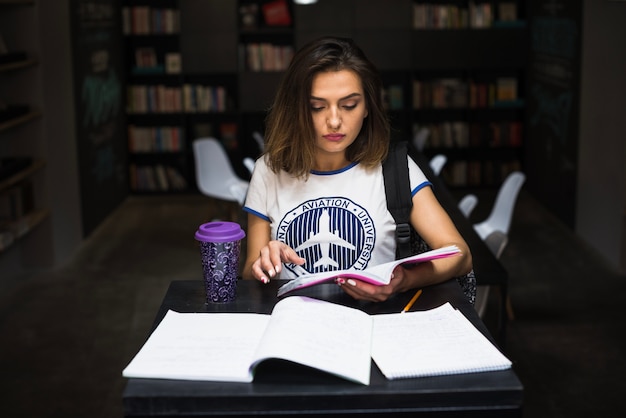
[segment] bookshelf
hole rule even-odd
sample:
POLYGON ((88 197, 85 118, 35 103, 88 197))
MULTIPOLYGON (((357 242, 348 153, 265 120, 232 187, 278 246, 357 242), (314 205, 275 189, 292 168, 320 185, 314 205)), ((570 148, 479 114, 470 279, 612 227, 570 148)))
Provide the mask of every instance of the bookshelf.
POLYGON ((14 33, 15 24, 9 22, 24 21, 33 21, 34 1, 2 0, 0 6, 0 81, 0 253, 3 253, 16 244, 23 237, 43 222, 49 215, 49 210, 41 205, 41 175, 45 167, 45 161, 38 156, 38 142, 33 124, 42 114, 36 109, 28 92, 14 87, 34 76, 37 70, 37 60, 31 57, 32 53, 23 51, 22 39, 14 33))
POLYGON ((412 4, 412 68, 410 84, 397 94, 409 94, 403 105, 410 103, 411 133, 426 128, 430 133, 423 152, 429 156, 441 153, 447 155, 448 161, 441 175, 450 187, 497 187, 511 171, 522 169, 525 123, 525 95, 527 44, 528 35, 523 1, 504 0, 488 1, 422 1, 414 0, 412 4))
POLYGON ((522 166, 525 129, 526 64, 528 33, 525 21, 525 2, 521 0, 495 0, 487 2, 460 0, 398 0, 391 9, 385 0, 340 0, 305 6, 296 5, 290 0, 220 0, 185 2, 174 0, 126 0, 126 7, 138 5, 179 10, 179 32, 170 34, 134 33, 127 35, 127 62, 143 62, 142 66, 129 64, 128 87, 138 88, 140 100, 173 94, 181 104, 167 111, 130 105, 128 115, 131 167, 164 165, 174 167, 187 182, 185 188, 134 188, 134 192, 196 192, 191 143, 196 137, 213 136, 222 140, 237 172, 243 177, 248 173, 241 163, 244 157, 257 157, 260 151, 252 134, 263 133, 265 116, 287 64, 296 48, 323 34, 353 37, 381 71, 385 88, 384 92, 393 128, 393 139, 410 140, 415 130, 426 127, 432 132, 423 153, 430 155, 441 152, 449 157, 442 175, 451 187, 497 186, 507 173, 522 166), (223 97, 218 107, 201 107, 204 88, 213 90, 209 95, 223 97), (164 56, 178 53, 180 57, 178 71, 168 72, 164 56), (146 92, 148 87, 162 86, 175 92, 146 92), (444 23, 443 15, 456 17, 456 24, 444 23), (195 106, 186 103, 195 96, 195 106), (268 7, 276 9, 268 14, 268 7))
MULTIPOLYGON (((179 0, 162 0, 156 1, 134 0, 125 2, 122 12, 126 42, 127 82, 127 134, 129 157, 129 177, 131 192, 136 193, 187 193, 196 191, 192 147, 193 139, 206 136, 216 136, 223 139, 227 149, 238 150, 237 128, 240 122, 236 113, 237 79, 236 74, 224 72, 197 71, 193 57, 182 55, 185 48, 182 38, 183 26, 179 0)), ((196 50, 203 46, 195 39, 196 50)))
POLYGON ((132 192, 139 193, 168 192, 186 191, 189 187, 187 179, 183 173, 185 169, 185 156, 183 151, 185 147, 183 112, 183 85, 179 47, 180 19, 177 0, 149 2, 145 1, 125 1, 122 7, 122 28, 126 44, 125 60, 127 69, 126 100, 127 128, 127 138, 129 161, 129 185, 132 192))
POLYGON ((241 127, 240 136, 243 140, 244 146, 241 156, 257 157, 261 150, 253 138, 254 132, 262 133, 264 129, 264 120, 266 111, 271 104, 279 82, 295 51, 294 30, 294 6, 290 0, 266 0, 262 1, 238 0, 238 68, 240 92, 239 102, 241 115, 241 127))

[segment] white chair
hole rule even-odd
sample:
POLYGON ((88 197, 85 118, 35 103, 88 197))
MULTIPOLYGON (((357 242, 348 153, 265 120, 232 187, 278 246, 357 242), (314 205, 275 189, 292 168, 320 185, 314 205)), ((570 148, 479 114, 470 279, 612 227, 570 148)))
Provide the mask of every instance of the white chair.
MULTIPOLYGON (((496 230, 491 233, 484 239, 485 243, 495 257, 499 259, 508 242, 508 235, 502 232, 496 230)), ((476 297, 474 307, 481 319, 484 315, 486 308, 490 290, 490 286, 478 286, 476 292, 476 297)))
POLYGON ((247 170, 252 174, 254 168, 255 162, 252 158, 248 157, 247 157, 243 159, 243 163, 247 170))
POLYGON ((214 138, 200 138, 193 141, 193 149, 195 164, 196 181, 199 190, 205 195, 222 200, 238 202, 240 206, 244 204, 249 182, 238 177, 231 165, 228 155, 220 142, 214 138))
POLYGON ((464 196, 459 202, 458 206, 460 210, 466 218, 470 217, 471 213, 478 203, 478 199, 476 195, 470 193, 464 196))
MULTIPOLYGON (((499 258, 504 248, 508 242, 508 235, 513 213, 519 192, 525 180, 525 175, 518 170, 509 174, 501 186, 496 197, 494 205, 489 215, 485 221, 474 224, 474 228, 479 236, 484 240, 494 255, 499 258)), ((477 295, 475 307, 481 318, 484 312, 490 288, 489 286, 479 286, 477 289, 477 295)), ((509 319, 514 317, 510 300, 507 296, 507 301, 504 301, 509 319)))
POLYGON ((430 130, 425 127, 421 127, 414 135, 413 140, 413 144, 415 148, 418 152, 422 152, 425 146, 427 140, 430 134, 430 130))
POLYGON ((441 154, 436 154, 438 155, 433 156, 431 160, 430 159, 429 164, 432 170, 435 175, 439 175, 440 174, 443 167, 446 163, 447 162, 447 158, 445 155, 441 154))
POLYGON ((264 140, 263 136, 258 131, 254 131, 252 135, 257 144, 258 148, 259 148, 260 152, 263 152, 265 147, 264 140))
POLYGON ((487 219, 482 222, 474 224, 474 228, 478 234, 484 240, 489 234, 495 230, 508 234, 513 212, 518 194, 525 180, 525 176, 522 172, 516 171, 509 174, 499 189, 494 205, 487 219))

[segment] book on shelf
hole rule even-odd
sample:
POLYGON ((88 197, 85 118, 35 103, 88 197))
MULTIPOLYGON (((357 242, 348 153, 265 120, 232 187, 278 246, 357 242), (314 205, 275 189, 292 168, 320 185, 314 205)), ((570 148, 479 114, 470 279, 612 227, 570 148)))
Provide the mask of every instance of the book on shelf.
POLYGON ((476 3, 470 0, 469 4, 469 24, 471 28, 487 28, 492 26, 493 18, 493 14, 492 5, 486 2, 480 3, 476 3))
POLYGON ((184 177, 173 167, 160 164, 139 166, 135 164, 129 164, 129 178, 131 189, 135 191, 162 191, 183 190, 187 188, 187 183, 184 177))
POLYGON ((139 35, 162 34, 177 34, 180 30, 180 19, 179 10, 168 8, 163 9, 159 8, 152 8, 148 6, 135 6, 129 7, 127 6, 122 8, 122 30, 125 35, 139 35))
POLYGON ((410 265, 447 257, 460 254, 460 250, 457 246, 454 245, 432 250, 426 252, 390 262, 381 264, 362 270, 353 269, 333 270, 310 274, 306 274, 289 281, 280 287, 278 291, 278 298, 296 290, 334 281, 337 278, 352 278, 376 285, 384 285, 389 284, 393 270, 400 265, 410 265))
POLYGON ((416 3, 413 6, 413 29, 455 29, 466 28, 468 25, 468 9, 452 4, 438 5, 434 4, 416 3))
POLYGON ((245 45, 245 55, 246 69, 253 72, 262 72, 282 71, 287 68, 293 56, 294 52, 293 47, 289 45, 276 45, 269 43, 257 43, 253 42, 245 45))
POLYGON ((158 186, 158 190, 165 191, 169 190, 170 186, 167 177, 166 169, 163 165, 159 164, 158 164, 154 166, 154 171, 156 175, 157 184, 158 186))
POLYGON ((512 2, 498 2, 498 20, 506 22, 513 22, 518 20, 517 6, 516 2, 510 1, 512 2))
POLYGON ((223 112, 227 110, 227 92, 224 86, 208 86, 192 84, 185 84, 183 87, 183 97, 184 109, 186 113, 207 112, 223 112))
POLYGON ((169 74, 178 74, 182 72, 182 63, 181 54, 177 52, 170 52, 165 54, 165 72, 169 74))
POLYGON ((251 3, 247 4, 240 4, 239 9, 239 21, 241 29, 254 29, 258 26, 258 21, 259 5, 255 3, 251 3))
POLYGON ((290 26, 292 22, 291 14, 286 0, 273 0, 265 3, 261 6, 265 24, 269 26, 290 26))
POLYGON ((179 87, 173 87, 162 85, 132 85, 127 87, 128 107, 127 111, 132 114, 157 113, 172 113, 181 112, 183 108, 182 99, 182 89, 179 87))
POLYGON ((158 64, 155 49, 151 47, 143 47, 135 49, 135 68, 150 68, 157 67, 158 64))
POLYGON ((496 81, 496 101, 514 101, 518 99, 518 94, 517 77, 499 77, 496 81))
POLYGON ((277 302, 271 315, 251 313, 180 313, 169 310, 163 319, 122 373, 124 377, 210 381, 253 382, 257 366, 268 359, 280 359, 313 368, 364 385, 370 384, 372 359, 387 379, 394 379, 510 369, 512 363, 459 312, 448 303, 428 311, 374 315, 370 315, 358 309, 303 296, 292 296, 277 302))
POLYGON ((174 126, 144 127, 132 125, 128 125, 128 138, 129 152, 134 153, 167 152, 176 152, 182 150, 182 142, 181 138, 183 138, 182 128, 174 126))

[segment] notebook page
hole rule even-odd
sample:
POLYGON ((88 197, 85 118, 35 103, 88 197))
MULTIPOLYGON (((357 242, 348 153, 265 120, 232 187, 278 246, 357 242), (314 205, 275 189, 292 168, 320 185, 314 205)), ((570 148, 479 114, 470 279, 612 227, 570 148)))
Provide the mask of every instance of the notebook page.
POLYGON ((249 368, 257 345, 269 320, 269 315, 233 313, 178 313, 170 310, 137 354, 123 372, 123 377, 134 378, 153 378, 250 382, 252 378, 249 368))
POLYGON ((274 357, 288 360, 313 367, 366 385, 370 382, 372 321, 370 316, 362 311, 321 300, 299 296, 291 296, 279 302, 272 313, 272 318, 260 343, 256 355, 257 361, 274 357))
POLYGON ((433 310, 393 314, 374 315, 372 357, 385 376, 389 379, 455 374, 507 369, 511 367, 511 362, 479 331, 459 312, 447 303, 433 310))

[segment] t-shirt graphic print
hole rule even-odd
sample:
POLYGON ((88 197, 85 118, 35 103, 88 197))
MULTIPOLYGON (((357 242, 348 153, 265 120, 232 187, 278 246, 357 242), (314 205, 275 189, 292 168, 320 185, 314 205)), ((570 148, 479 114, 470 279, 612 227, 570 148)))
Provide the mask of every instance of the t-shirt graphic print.
POLYGON ((277 229, 277 239, 284 242, 296 251, 306 262, 301 266, 290 263, 285 264, 285 268, 289 269, 294 275, 299 276, 303 274, 352 268, 359 269, 365 269, 370 261, 376 238, 376 232, 373 220, 366 209, 350 200, 343 197, 323 197, 306 201, 287 213, 279 223, 277 229))

